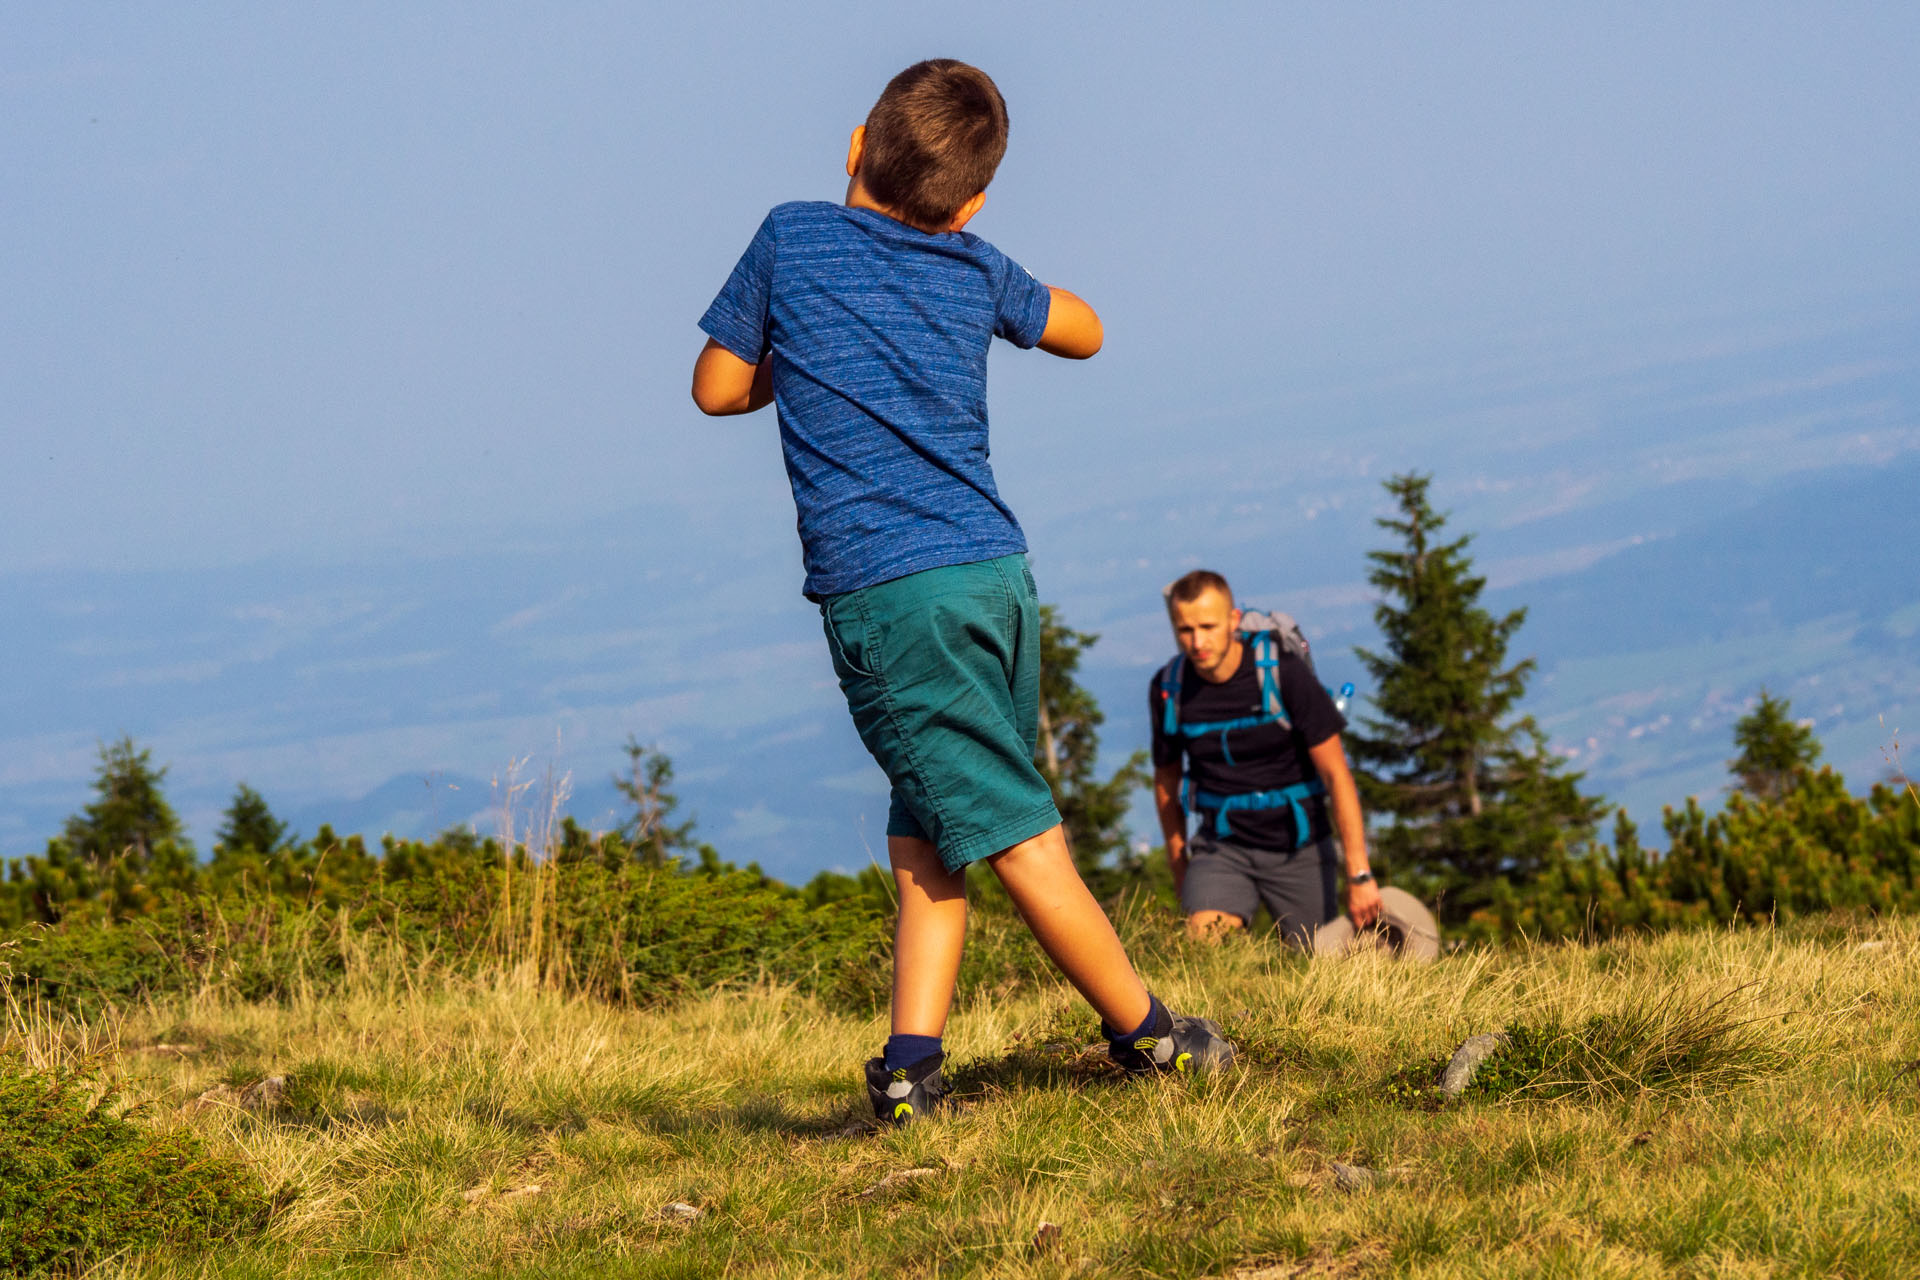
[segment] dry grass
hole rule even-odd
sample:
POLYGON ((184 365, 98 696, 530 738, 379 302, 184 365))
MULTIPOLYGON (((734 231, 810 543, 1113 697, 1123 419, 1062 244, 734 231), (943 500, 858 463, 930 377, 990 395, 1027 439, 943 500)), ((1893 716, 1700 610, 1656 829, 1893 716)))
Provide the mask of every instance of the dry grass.
POLYGON ((855 1073, 886 1030, 778 989, 723 994, 669 1011, 622 1011, 548 990, 532 964, 488 985, 418 984, 370 969, 348 994, 272 1007, 229 1004, 210 996, 86 1025, 13 1006, 5 1046, 38 1062, 102 1060, 162 1125, 192 1125, 296 1195, 258 1241, 205 1255, 116 1260, 98 1274, 153 1276, 318 1274, 740 1276, 1912 1276, 1920 1239, 1920 921, 1889 921, 1861 930, 1738 931, 1609 944, 1460 954, 1422 968, 1374 958, 1308 965, 1255 940, 1176 951, 1150 981, 1172 1005, 1218 1016, 1247 1050, 1243 1067, 1211 1081, 1123 1083, 1080 1047, 1093 1037, 1093 1017, 1061 990, 976 1006, 951 1028, 962 1104, 951 1115, 904 1131, 868 1132, 855 1073), (1426 1110, 1398 1105, 1376 1087, 1399 1070, 1446 1054, 1466 1035, 1521 1023, 1582 1028, 1601 1018, 1615 1037, 1596 1087, 1549 1099, 1536 1091, 1426 1110), (1663 1072, 1643 1047, 1737 1005, 1723 1070, 1663 1072), (286 1073, 288 1101, 268 1114, 185 1106, 217 1082, 238 1082, 286 1073), (1345 1191, 1334 1162, 1371 1170, 1371 1184, 1345 1191), (1042 1222, 1061 1228, 1037 1247, 1042 1222))

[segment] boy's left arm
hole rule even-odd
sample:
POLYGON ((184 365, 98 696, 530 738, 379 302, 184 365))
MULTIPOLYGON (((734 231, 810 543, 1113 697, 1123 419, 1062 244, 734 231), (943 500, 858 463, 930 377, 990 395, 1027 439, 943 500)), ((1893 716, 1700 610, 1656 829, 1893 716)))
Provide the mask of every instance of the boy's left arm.
POLYGON ((1086 359, 1097 353, 1103 345, 1104 333, 1102 322, 1091 306, 1067 290, 1048 285, 1049 307, 1044 331, 1036 344, 1044 352, 1071 359, 1086 359))
POLYGON ((691 392, 694 402, 703 413, 713 416, 737 415, 752 412, 770 403, 773 398, 771 382, 772 354, 768 353, 758 364, 749 364, 716 340, 709 338, 697 359, 693 371, 691 392))

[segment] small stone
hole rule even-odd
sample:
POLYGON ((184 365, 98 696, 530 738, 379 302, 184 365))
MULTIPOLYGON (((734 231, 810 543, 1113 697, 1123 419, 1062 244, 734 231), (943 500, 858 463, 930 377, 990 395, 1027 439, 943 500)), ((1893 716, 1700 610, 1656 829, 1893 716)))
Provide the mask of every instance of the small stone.
POLYGON ((270 1076, 250 1085, 238 1095, 238 1105, 249 1110, 264 1110, 273 1108, 284 1101, 287 1089, 285 1076, 270 1076))
POLYGON ((675 1221, 690 1222, 702 1216, 703 1210, 697 1206, 684 1202, 669 1202, 662 1210, 662 1216, 675 1221))
POLYGON ((527 1184, 503 1193, 501 1198, 506 1199, 528 1197, 540 1194, 543 1188, 540 1184, 527 1184))
POLYGON ((198 1114, 205 1111, 234 1105, 237 1097, 235 1091, 223 1083, 214 1086, 197 1097, 184 1108, 188 1114, 198 1114))
POLYGON ((195 1055, 201 1052, 201 1046, 184 1043, 156 1043, 139 1051, 158 1055, 183 1056, 195 1055))
POLYGON ((1035 1251, 1045 1254, 1056 1248, 1062 1229, 1056 1224, 1044 1220, 1038 1227, 1033 1243, 1035 1251))
POLYGON ((1870 940, 1859 943, 1856 947, 1856 951, 1863 951, 1867 952, 1880 950, 1885 947, 1885 942, 1881 940, 1870 940))
POLYGON ((1452 1057, 1442 1075, 1437 1091, 1443 1096, 1456 1097, 1469 1086, 1478 1068, 1485 1059, 1509 1042, 1503 1034, 1488 1033, 1471 1037, 1462 1044, 1452 1057))
POLYGON ((939 1174, 945 1170, 931 1167, 917 1167, 890 1172, 860 1193, 859 1199, 868 1199, 895 1188, 907 1182, 939 1174))
POLYGON ((462 1200, 469 1204, 478 1202, 488 1197, 491 1193, 491 1188, 484 1185, 471 1188, 462 1193, 462 1200))
POLYGON ((1354 1192, 1370 1188, 1375 1184, 1377 1176, 1374 1170, 1363 1166, 1351 1165, 1336 1161, 1331 1166, 1336 1186, 1343 1191, 1354 1192))

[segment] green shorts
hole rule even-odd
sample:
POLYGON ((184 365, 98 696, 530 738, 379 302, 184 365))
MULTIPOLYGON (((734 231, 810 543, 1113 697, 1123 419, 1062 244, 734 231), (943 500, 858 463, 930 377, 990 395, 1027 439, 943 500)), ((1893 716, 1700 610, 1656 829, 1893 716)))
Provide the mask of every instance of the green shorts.
POLYGON ((1046 831, 1061 821, 1048 785, 1033 763, 1038 713, 1040 633, 1035 587, 1023 553, 981 562, 936 568, 824 599, 820 606, 834 666, 859 735, 893 786, 887 834, 931 840, 946 867, 954 871, 1046 831))

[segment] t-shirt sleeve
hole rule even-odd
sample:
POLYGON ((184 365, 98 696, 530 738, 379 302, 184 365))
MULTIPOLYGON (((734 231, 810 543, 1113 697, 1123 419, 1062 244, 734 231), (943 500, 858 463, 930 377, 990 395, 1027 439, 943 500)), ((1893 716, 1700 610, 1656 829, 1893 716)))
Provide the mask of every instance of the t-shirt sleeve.
POLYGON ((772 213, 768 214, 717 296, 699 322, 699 328, 745 362, 757 365, 768 350, 768 315, 775 258, 775 233, 772 213))
POLYGON ((1151 757, 1156 768, 1183 762, 1183 741, 1177 737, 1171 737, 1164 732, 1164 705, 1158 672, 1149 683, 1149 720, 1151 732, 1151 757))
POLYGON ((1003 256, 996 307, 995 334, 1024 349, 1033 348, 1043 335, 1050 311, 1051 295, 1049 289, 1015 261, 1003 256))
POLYGON ((1347 722, 1307 662, 1298 658, 1287 658, 1281 664, 1281 698, 1293 727, 1308 747, 1317 746, 1345 729, 1347 722))

